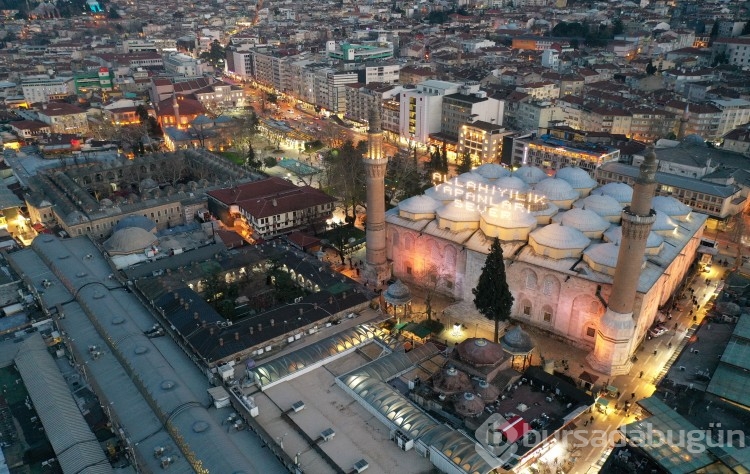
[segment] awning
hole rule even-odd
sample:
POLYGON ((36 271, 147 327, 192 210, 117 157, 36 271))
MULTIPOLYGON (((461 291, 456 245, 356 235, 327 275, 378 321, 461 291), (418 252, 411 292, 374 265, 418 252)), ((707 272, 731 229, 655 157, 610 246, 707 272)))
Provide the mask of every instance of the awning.
POLYGON ((595 375, 589 373, 585 371, 583 371, 579 377, 581 381, 593 384, 597 381, 599 377, 595 375))
POLYGON ((608 406, 609 402, 609 400, 605 398, 601 397, 597 399, 597 404, 601 405, 602 406, 608 406))
POLYGON ((606 390, 612 394, 616 394, 618 392, 618 388, 614 386, 610 385, 609 384, 606 388, 606 390))

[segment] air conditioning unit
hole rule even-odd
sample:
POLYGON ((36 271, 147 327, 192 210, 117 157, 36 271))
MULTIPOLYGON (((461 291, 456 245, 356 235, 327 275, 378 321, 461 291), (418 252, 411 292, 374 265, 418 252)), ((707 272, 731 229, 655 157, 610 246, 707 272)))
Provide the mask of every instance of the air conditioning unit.
POLYGON ((360 473, 365 470, 369 467, 369 464, 366 460, 362 459, 353 464, 353 469, 357 471, 357 473, 360 473))
POLYGON ((335 432, 333 429, 329 428, 321 432, 321 435, 324 441, 329 441, 335 436, 335 432))
POLYGON ((294 412, 298 412, 304 409, 306 407, 305 406, 304 402, 300 401, 298 401, 292 404, 292 408, 294 412))

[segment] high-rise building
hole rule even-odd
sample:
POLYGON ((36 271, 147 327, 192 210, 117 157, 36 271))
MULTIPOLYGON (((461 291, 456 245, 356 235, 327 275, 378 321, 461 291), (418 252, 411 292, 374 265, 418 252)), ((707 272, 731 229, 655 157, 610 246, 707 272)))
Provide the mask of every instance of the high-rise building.
POLYGON ((634 185, 632 203, 621 212, 622 235, 612 287, 606 311, 602 317, 596 335, 594 351, 589 354, 588 361, 593 368, 609 375, 618 375, 627 374, 632 366, 631 356, 635 348, 635 331, 636 323, 633 318, 634 306, 639 280, 643 265, 647 242, 652 226, 656 220, 656 211, 651 207, 657 184, 655 176, 657 167, 655 151, 651 148, 640 168, 640 174, 634 185))

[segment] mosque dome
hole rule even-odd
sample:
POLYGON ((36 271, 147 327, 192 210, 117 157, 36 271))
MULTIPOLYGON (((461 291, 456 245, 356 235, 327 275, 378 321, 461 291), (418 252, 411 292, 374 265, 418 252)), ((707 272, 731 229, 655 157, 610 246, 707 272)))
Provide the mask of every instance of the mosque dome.
POLYGON ((595 212, 597 214, 610 222, 616 223, 620 221, 623 205, 615 198, 607 194, 592 194, 584 198, 575 202, 573 207, 578 207, 595 212))
POLYGON ((539 225, 546 225, 550 223, 552 217, 559 212, 559 207, 555 204, 547 200, 543 205, 534 207, 530 209, 530 214, 536 218, 539 225))
POLYGON ((593 270, 612 275, 614 275, 614 273, 617 263, 619 251, 619 245, 608 241, 607 243, 595 244, 588 247, 583 253, 583 259, 593 270))
POLYGON ((512 175, 511 174, 510 170, 497 163, 484 163, 472 171, 482 176, 487 179, 496 179, 508 176, 512 175))
POLYGON ((485 407, 485 404, 481 398, 469 392, 466 392, 462 395, 457 397, 454 403, 454 409, 459 415, 467 417, 473 417, 482 414, 485 407))
POLYGON ((467 374, 453 367, 448 367, 433 376, 433 389, 437 392, 449 395, 467 391, 471 389, 471 383, 467 374))
POLYGON ((454 201, 444 205, 436 210, 436 214, 438 218, 438 226, 442 229, 447 229, 456 232, 471 229, 477 229, 479 225, 480 214, 474 205, 468 209, 465 202, 459 201, 454 201))
POLYGON ((498 398, 500 393, 500 389, 494 385, 490 384, 485 380, 480 380, 475 382, 474 381, 474 386, 475 392, 485 403, 489 403, 494 402, 498 398))
POLYGON ((400 280, 396 280, 395 282, 389 285, 383 296, 386 302, 395 306, 406 305, 412 300, 410 289, 400 280))
MULTIPOLYGON (((646 253, 650 255, 658 254, 662 247, 664 241, 663 237, 652 230, 647 238, 646 247, 646 253)), ((621 244, 622 236, 622 226, 614 226, 604 232, 603 236, 606 241, 619 245, 621 244)))
POLYGON ((112 236, 104 242, 103 246, 110 255, 124 255, 138 253, 142 252, 146 249, 156 244, 158 240, 155 235, 139 227, 128 227, 114 232, 112 236))
POLYGON ((140 215, 130 215, 123 218, 114 226, 113 231, 114 232, 131 227, 137 227, 152 233, 156 232, 156 223, 150 219, 144 216, 140 215))
POLYGON ((446 203, 454 201, 456 198, 454 191, 454 186, 442 184, 440 184, 427 189, 424 194, 429 197, 430 197, 439 202, 446 203))
POLYGON ((413 220, 432 219, 435 217, 436 209, 443 204, 426 195, 417 195, 399 202, 398 207, 400 216, 413 220))
POLYGON ((610 182, 592 191, 592 194, 603 194, 608 195, 616 199, 621 205, 628 205, 632 202, 633 188, 625 183, 615 182, 610 182))
POLYGON ((472 171, 470 172, 464 173, 450 180, 448 184, 455 182, 459 183, 465 187, 467 183, 482 184, 488 184, 489 182, 486 178, 479 174, 472 171))
POLYGON ((576 190, 592 190, 596 185, 596 181, 591 177, 587 171, 579 167, 565 167, 557 171, 555 176, 559 179, 562 179, 566 181, 576 190))
POLYGON ((515 326, 506 332, 501 339, 501 347, 507 352, 512 355, 522 355, 527 354, 533 350, 534 346, 530 336, 519 326, 515 326))
POLYGON ((528 166, 524 165, 519 168, 512 173, 513 176, 519 178, 529 185, 535 184, 544 179, 548 178, 548 175, 544 171, 537 167, 533 166, 528 166))
POLYGON ((554 178, 546 178, 534 185, 534 191, 545 196, 550 200, 555 202, 566 201, 571 201, 578 198, 579 194, 566 180, 554 178))
POLYGON ((574 208, 554 217, 552 221, 558 221, 564 226, 568 226, 573 227, 584 233, 587 237, 599 239, 604 231, 610 227, 611 223, 600 216, 593 211, 578 208, 574 208))
POLYGON ((83 213, 77 210, 75 210, 68 214, 65 220, 68 223, 73 224, 85 222, 89 221, 89 218, 83 213))
POLYGON ((529 233, 538 225, 536 217, 524 209, 504 208, 501 206, 494 206, 481 215, 480 227, 486 236, 490 238, 498 237, 500 239, 505 241, 520 240, 526 241, 529 233))
POLYGON ((685 144, 696 145, 707 147, 706 143, 704 139, 704 138, 697 134, 688 134, 680 141, 685 144))
POLYGON ((456 346, 456 350, 460 359, 469 364, 475 366, 495 366, 505 358, 502 348, 499 343, 495 343, 483 338, 468 338, 456 346))
POLYGON ((507 176, 496 179, 495 186, 500 189, 514 190, 515 191, 526 192, 529 187, 526 182, 519 178, 515 176, 507 176))
POLYGON ((656 216, 656 220, 652 226, 652 231, 661 234, 659 235, 664 235, 675 230, 678 225, 665 213, 655 209, 656 216))
POLYGON ((529 243, 537 254, 551 257, 556 259, 565 258, 578 257, 585 247, 589 245, 590 239, 581 232, 574 228, 553 223, 537 229, 531 232, 529 236, 529 243))
POLYGON ((655 196, 652 201, 652 207, 657 211, 659 211, 671 217, 681 220, 685 219, 691 213, 691 208, 672 196, 655 196))

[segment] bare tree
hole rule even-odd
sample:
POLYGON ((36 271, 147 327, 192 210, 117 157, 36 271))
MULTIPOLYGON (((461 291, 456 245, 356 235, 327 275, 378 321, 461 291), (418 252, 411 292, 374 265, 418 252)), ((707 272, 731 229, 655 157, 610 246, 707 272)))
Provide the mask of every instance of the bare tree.
POLYGON ((443 265, 431 264, 425 267, 420 278, 420 282, 425 291, 425 312, 428 320, 431 320, 433 312, 432 303, 434 295, 438 292, 439 288, 443 287, 449 279, 449 275, 446 269, 443 265))

